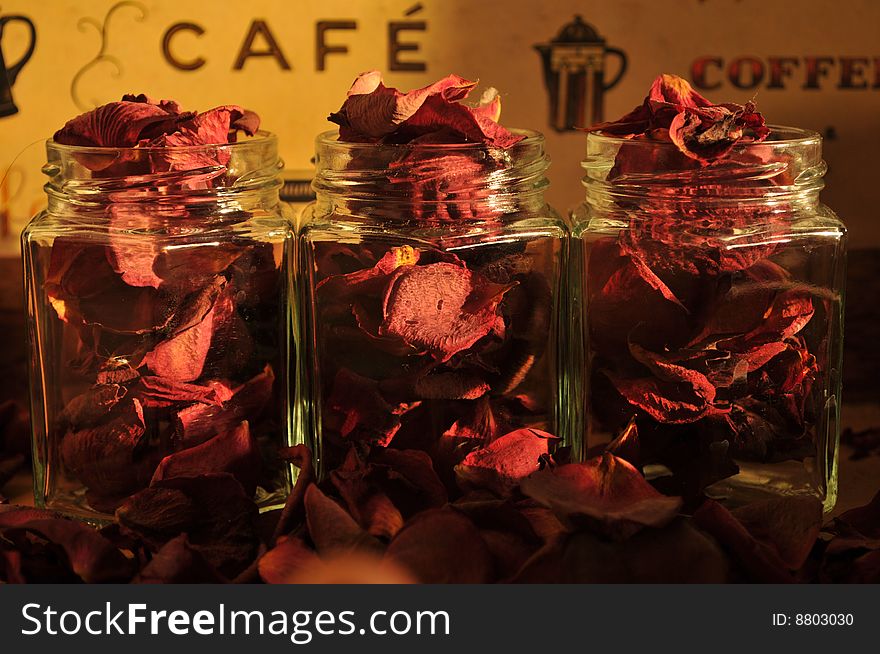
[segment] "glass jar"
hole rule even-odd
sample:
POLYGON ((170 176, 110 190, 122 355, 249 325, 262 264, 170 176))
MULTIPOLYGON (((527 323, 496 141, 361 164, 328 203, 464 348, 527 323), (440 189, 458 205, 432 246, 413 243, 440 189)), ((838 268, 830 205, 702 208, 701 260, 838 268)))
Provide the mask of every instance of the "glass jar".
POLYGON ((519 427, 534 427, 567 438, 565 327, 565 274, 569 231, 566 224, 544 201, 548 162, 541 134, 520 132, 526 138, 507 150, 472 144, 379 145, 339 142, 336 132, 326 132, 317 139, 315 203, 305 210, 300 240, 303 365, 298 390, 302 433, 316 451, 319 470, 325 474, 339 466, 352 443, 428 452, 439 475, 454 490, 453 467, 470 452, 519 427))
POLYGON ((47 143, 48 207, 33 219, 21 234, 29 324, 35 496, 37 504, 88 520, 106 521, 126 499, 155 480, 209 473, 232 473, 263 508, 281 504, 290 488, 290 468, 278 456, 278 448, 289 444, 288 369, 291 318, 288 262, 293 242, 293 229, 278 197, 280 164, 275 136, 262 132, 254 138, 227 145, 168 148, 90 148, 47 143))
POLYGON ((729 155, 706 166, 686 157, 671 143, 588 134, 585 167, 586 200, 574 213, 574 237, 580 244, 577 265, 582 278, 589 449, 600 449, 625 430, 628 437, 609 446, 622 447, 659 489, 695 500, 704 494, 734 505, 778 495, 815 495, 829 511, 836 501, 846 229, 833 212, 818 201, 825 170, 818 133, 775 126, 768 141, 738 145, 729 155))

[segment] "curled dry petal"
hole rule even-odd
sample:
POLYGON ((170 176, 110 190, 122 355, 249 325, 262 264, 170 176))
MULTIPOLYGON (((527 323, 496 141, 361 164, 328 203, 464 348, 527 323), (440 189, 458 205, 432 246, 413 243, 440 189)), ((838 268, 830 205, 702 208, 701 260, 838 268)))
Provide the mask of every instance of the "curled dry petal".
POLYGON ((146 138, 152 138, 154 134, 163 132, 169 128, 173 131, 180 117, 174 114, 170 114, 160 106, 147 103, 122 101, 109 103, 73 118, 54 134, 53 140, 57 143, 68 145, 106 147, 133 147, 146 138))
POLYGON ((450 75, 426 87, 403 93, 396 89, 385 86, 379 71, 369 71, 360 75, 352 85, 340 110, 330 114, 329 120, 340 125, 341 140, 375 142, 407 142, 427 135, 442 134, 453 142, 473 142, 508 148, 524 138, 513 134, 498 124, 501 106, 496 92, 487 93, 476 108, 460 103, 477 84, 455 75, 450 75))
POLYGON ((212 473, 230 473, 241 483, 247 494, 251 496, 255 492, 261 470, 262 460, 257 443, 250 433, 248 422, 244 421, 231 431, 219 434, 200 444, 169 455, 162 459, 153 476, 152 482, 178 477, 191 477, 212 473))
POLYGON ((493 563, 489 549, 472 521, 458 511, 448 507, 425 511, 414 517, 397 535, 388 546, 385 556, 411 572, 421 583, 485 583, 491 580, 493 572, 493 563))
POLYGON ((132 582, 139 584, 171 584, 222 583, 226 581, 203 556, 200 552, 191 545, 187 534, 183 533, 164 544, 152 557, 149 563, 144 566, 132 582))
MULTIPOLYGON (((658 140, 667 140, 674 144, 682 154, 704 165, 724 157, 740 142, 761 142, 771 133, 752 101, 742 105, 731 103, 715 105, 694 90, 687 81, 677 76, 665 74, 655 79, 644 102, 629 113, 617 120, 596 124, 588 130, 626 138, 648 137, 658 140)), ((619 156, 625 158, 638 150, 623 147, 619 156)))
POLYGON ((110 583, 127 581, 133 573, 133 565, 114 545, 91 527, 69 519, 63 518, 49 511, 25 509, 0 512, 0 535, 7 529, 27 530, 62 548, 66 554, 71 570, 85 583, 110 583))
POLYGON ((461 265, 441 262, 424 266, 406 266, 397 269, 387 289, 383 306, 384 321, 379 330, 380 335, 398 337, 419 350, 427 350, 440 361, 446 361, 455 354, 470 347, 478 340, 490 332, 495 322, 498 304, 509 287, 491 284, 485 278, 461 265))
POLYGON ((255 527, 257 509, 250 496, 246 495, 240 483, 231 474, 221 473, 187 477, 180 477, 155 481, 151 486, 129 497, 116 512, 116 518, 123 533, 139 538, 154 552, 183 532, 187 533, 191 547, 199 552, 207 562, 227 578, 233 578, 254 560, 258 545, 255 527))
POLYGON ((336 551, 367 550, 376 550, 380 544, 359 526, 355 520, 338 504, 323 493, 314 483, 306 490, 305 499, 306 518, 310 537, 320 555, 336 551))
POLYGON ((792 583, 794 580, 787 565, 775 549, 757 541, 745 526, 720 504, 712 500, 707 500, 694 514, 694 521, 702 529, 711 535, 723 545, 754 580, 766 583, 792 583))
POLYGON ((558 439, 551 434, 538 430, 525 428, 511 432, 493 441, 484 447, 470 452, 467 456, 455 469, 457 480, 463 488, 474 487, 487 489, 500 496, 510 495, 524 478, 539 470, 542 459, 549 454, 549 444, 558 439))
POLYGON ((664 527, 677 515, 682 503, 681 498, 664 496, 655 490, 633 466, 609 453, 585 462, 544 469, 523 480, 520 487, 524 494, 553 510, 562 521, 573 527, 586 526, 602 535, 617 539, 627 538, 644 527, 664 527))
POLYGON ((145 427, 142 407, 138 399, 132 399, 115 411, 112 418, 98 425, 67 432, 61 442, 61 458, 67 471, 77 478, 95 494, 107 496, 119 496, 134 490, 143 483, 144 470, 135 464, 135 457, 144 437, 145 427))
POLYGON ((197 403, 183 409, 177 413, 176 422, 177 435, 182 442, 190 446, 203 442, 218 434, 230 431, 243 420, 256 422, 272 398, 275 377, 272 368, 267 364, 263 371, 241 385, 232 389, 227 386, 217 391, 222 396, 227 396, 231 391, 231 397, 220 405, 197 403))

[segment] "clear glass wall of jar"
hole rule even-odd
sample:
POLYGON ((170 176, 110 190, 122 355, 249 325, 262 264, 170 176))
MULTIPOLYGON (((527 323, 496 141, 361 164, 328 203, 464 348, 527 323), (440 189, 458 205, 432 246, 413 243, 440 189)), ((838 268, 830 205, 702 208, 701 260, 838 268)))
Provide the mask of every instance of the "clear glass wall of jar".
POLYGON ((589 133, 585 166, 586 201, 573 213, 578 273, 582 278, 589 449, 600 448, 633 422, 637 428, 636 458, 648 478, 665 492, 696 498, 702 493, 734 505, 764 497, 805 494, 818 497, 829 511, 836 501, 846 232, 841 220, 818 200, 825 170, 819 134, 776 126, 767 142, 738 145, 728 156, 706 166, 686 157, 671 143, 628 140, 589 133))
POLYGON ((279 458, 278 449, 289 444, 288 369, 291 322, 288 261, 292 256, 293 229, 278 196, 280 163, 275 136, 264 133, 235 144, 173 148, 86 148, 47 143, 48 208, 36 216, 22 233, 30 338, 35 487, 36 504, 89 520, 104 521, 130 496, 158 480, 209 473, 231 473, 263 508, 282 503, 290 487, 290 468, 279 458))
POLYGON ((317 139, 316 202, 305 210, 300 238, 303 363, 298 391, 301 432, 317 453, 319 470, 325 474, 340 465, 352 443, 366 443, 373 447, 427 451, 441 477, 454 490, 453 467, 470 452, 519 427, 532 427, 568 437, 566 330, 565 274, 569 231, 566 223, 544 201, 546 158, 542 136, 534 132, 507 151, 478 144, 375 145, 340 142, 335 132, 326 132, 317 139))

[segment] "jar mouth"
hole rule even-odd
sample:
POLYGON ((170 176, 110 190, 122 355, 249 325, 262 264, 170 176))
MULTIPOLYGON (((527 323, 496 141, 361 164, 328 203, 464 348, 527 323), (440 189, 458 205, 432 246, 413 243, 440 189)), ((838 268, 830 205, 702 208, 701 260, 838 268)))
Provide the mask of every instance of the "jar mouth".
POLYGON ((341 141, 337 130, 326 131, 316 137, 316 171, 312 186, 323 211, 386 221, 410 221, 422 223, 496 219, 500 216, 543 203, 543 192, 548 184, 545 175, 549 162, 544 146, 544 136, 536 131, 516 129, 512 133, 525 137, 507 149, 479 142, 379 144, 341 141))
POLYGON ((46 151, 69 155, 82 155, 107 156, 111 153, 128 154, 136 156, 140 153, 166 152, 171 151, 187 154, 214 153, 220 150, 227 150, 241 153, 250 150, 256 151, 267 148, 277 147, 277 137, 274 133, 260 129, 254 135, 232 143, 205 144, 178 146, 130 146, 126 147, 106 146, 85 146, 57 143, 51 138, 46 140, 46 151))
MULTIPOLYGON (((742 142, 733 147, 733 152, 747 152, 751 149, 762 148, 765 153, 768 146, 781 151, 805 149, 821 145, 823 137, 816 131, 790 126, 770 124, 770 135, 765 140, 758 142, 742 142)), ((639 148, 661 150, 678 150, 677 146, 670 141, 663 141, 647 139, 641 140, 605 134, 601 132, 589 132, 587 136, 588 143, 597 147, 618 147, 625 144, 629 148, 639 148)))
POLYGON ((385 143, 381 144, 344 141, 339 140, 339 130, 328 130, 319 134, 316 139, 317 150, 334 150, 340 153, 345 152, 372 151, 385 150, 402 154, 409 151, 417 151, 421 153, 437 152, 438 155, 461 151, 466 152, 482 151, 487 149, 511 152, 536 146, 543 145, 545 138, 542 133, 534 130, 515 128, 508 128, 511 133, 526 137, 506 150, 478 142, 452 143, 385 143))
POLYGON ((199 196, 209 200, 225 195, 237 195, 252 191, 276 194, 281 185, 279 174, 284 165, 278 154, 277 136, 267 131, 259 131, 252 137, 246 137, 237 142, 208 145, 121 147, 80 146, 56 143, 51 139, 46 141, 47 161, 41 171, 49 178, 44 188, 51 199, 88 206, 127 202, 179 202, 199 196))

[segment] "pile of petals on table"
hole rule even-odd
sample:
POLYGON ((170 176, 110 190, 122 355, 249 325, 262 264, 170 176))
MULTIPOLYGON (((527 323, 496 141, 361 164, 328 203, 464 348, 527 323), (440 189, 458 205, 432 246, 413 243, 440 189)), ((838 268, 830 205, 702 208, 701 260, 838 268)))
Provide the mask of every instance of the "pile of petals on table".
POLYGON ((288 449, 284 455, 300 469, 299 479, 284 508, 261 514, 234 476, 225 471, 164 479, 133 495, 116 512, 117 522, 99 530, 48 511, 9 505, 0 507, 0 582, 268 583, 717 582, 880 582, 880 493, 865 507, 854 509, 823 525, 821 505, 812 498, 782 498, 758 502, 730 511, 709 498, 691 507, 680 498, 660 494, 640 473, 638 433, 631 428, 599 455, 583 463, 559 463, 547 454, 549 434, 526 429, 513 431, 470 455, 458 466, 454 483, 442 483, 425 452, 353 444, 344 463, 320 483, 315 483, 310 452, 303 445, 288 449))

